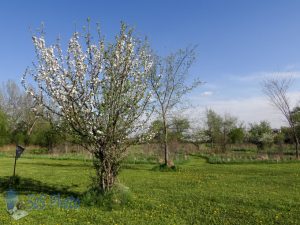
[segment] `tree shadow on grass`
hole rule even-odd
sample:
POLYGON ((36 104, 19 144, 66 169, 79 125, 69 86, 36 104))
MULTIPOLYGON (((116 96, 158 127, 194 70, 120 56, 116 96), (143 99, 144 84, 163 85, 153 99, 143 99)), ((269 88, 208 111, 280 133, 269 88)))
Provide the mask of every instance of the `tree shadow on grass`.
MULTIPOLYGON (((19 195, 34 195, 38 196, 41 195, 58 196, 66 200, 71 199, 76 202, 68 202, 74 204, 80 204, 80 206, 89 207, 98 207, 104 210, 110 211, 113 209, 119 209, 126 204, 131 202, 131 195, 129 191, 121 185, 113 191, 109 192, 105 194, 98 192, 91 188, 83 193, 72 191, 72 188, 79 186, 77 185, 52 185, 30 178, 21 178, 17 176, 14 178, 7 176, 3 177, 0 177, 0 193, 4 193, 5 196, 8 191, 12 189, 19 195)), ((70 205, 62 206, 61 207, 70 207, 70 205)))
POLYGON ((71 191, 71 189, 78 186, 79 185, 50 185, 46 183, 41 182, 41 181, 29 178, 20 177, 16 177, 13 182, 12 177, 6 176, 4 177, 0 177, 0 193, 4 193, 10 189, 14 189, 16 191, 20 194, 48 194, 50 195, 55 194, 59 194, 62 196, 69 196, 80 197, 82 193, 71 191))
POLYGON ((57 163, 46 163, 32 162, 28 163, 30 162, 22 162, 18 164, 30 164, 32 166, 41 166, 58 167, 92 167, 92 164, 87 163, 85 164, 75 164, 69 163, 65 164, 57 163))

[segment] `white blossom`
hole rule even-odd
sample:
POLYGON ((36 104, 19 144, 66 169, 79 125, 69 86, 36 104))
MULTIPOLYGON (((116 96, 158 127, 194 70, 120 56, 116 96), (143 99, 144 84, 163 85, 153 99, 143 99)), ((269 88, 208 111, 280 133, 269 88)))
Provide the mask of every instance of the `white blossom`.
POLYGON ((99 147, 99 143, 103 143, 109 135, 115 139, 115 143, 122 145, 127 141, 128 137, 139 130, 149 117, 143 111, 149 103, 151 94, 147 86, 147 79, 153 63, 150 54, 147 53, 147 48, 134 39, 131 33, 127 31, 123 25, 120 34, 116 39, 116 43, 108 47, 102 39, 96 43, 92 43, 92 38, 84 46, 84 40, 80 38, 80 34, 76 32, 72 35, 69 41, 65 56, 61 57, 64 52, 58 45, 48 46, 43 36, 39 37, 35 35, 32 39, 36 52, 37 59, 34 68, 27 71, 22 79, 22 83, 28 93, 33 96, 37 103, 43 105, 47 111, 67 120, 70 127, 81 136, 86 135, 85 140, 88 139, 90 145, 99 147), (26 76, 32 75, 37 85, 37 90, 33 90, 29 88, 26 82, 26 76), (113 120, 118 121, 113 124, 113 120))

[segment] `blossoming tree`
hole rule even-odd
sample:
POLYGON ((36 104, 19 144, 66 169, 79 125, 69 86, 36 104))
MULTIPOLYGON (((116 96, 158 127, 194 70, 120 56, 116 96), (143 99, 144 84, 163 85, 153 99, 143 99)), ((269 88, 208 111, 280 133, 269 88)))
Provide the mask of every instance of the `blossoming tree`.
POLYGON ((130 138, 141 131, 150 116, 149 110, 151 94, 147 85, 150 71, 152 64, 152 59, 149 53, 147 44, 135 38, 131 29, 122 23, 119 35, 116 36, 114 43, 106 43, 98 31, 98 38, 95 43, 88 28, 82 38, 77 31, 72 35, 65 53, 59 41, 54 45, 46 46, 44 33, 32 37, 37 59, 32 68, 28 68, 23 77, 22 83, 24 87, 33 97, 38 107, 43 107, 46 113, 51 113, 55 118, 65 121, 70 131, 80 139, 83 146, 93 154, 97 178, 97 187, 102 191, 110 190, 113 186, 120 167, 120 163, 131 143, 130 138), (32 89, 28 83, 30 79, 35 81, 32 89))

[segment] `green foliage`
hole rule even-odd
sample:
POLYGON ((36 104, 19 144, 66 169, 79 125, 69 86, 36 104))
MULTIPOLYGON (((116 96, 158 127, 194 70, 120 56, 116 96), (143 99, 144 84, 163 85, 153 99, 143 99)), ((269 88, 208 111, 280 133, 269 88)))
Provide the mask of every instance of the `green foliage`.
POLYGON ((281 129, 280 130, 284 137, 284 142, 287 143, 292 144, 294 143, 293 132, 292 134, 292 129, 288 127, 281 127, 281 129))
POLYGON ((259 150, 264 150, 271 147, 274 141, 274 137, 270 124, 266 121, 262 121, 258 124, 250 124, 249 137, 249 141, 254 144, 256 145, 259 150))
MULTIPOLYGON (((186 118, 174 117, 168 124, 167 122, 168 136, 168 141, 174 140, 183 141, 186 133, 190 127, 189 120, 186 118)), ((163 121, 159 120, 154 120, 151 125, 150 127, 150 131, 153 135, 153 140, 158 142, 162 142, 163 140, 163 121)))
POLYGON ((62 141, 64 137, 59 130, 52 126, 49 122, 45 121, 39 121, 35 126, 32 133, 30 137, 30 143, 34 145, 39 145, 39 146, 48 148, 48 150, 49 150, 53 149, 51 148, 58 144, 62 141))
POLYGON ((11 130, 11 144, 29 145, 30 143, 30 134, 29 136, 28 132, 26 128, 26 124, 22 121, 20 121, 14 125, 15 127, 15 128, 11 130))
POLYGON ((163 122, 160 120, 154 120, 151 125, 150 128, 150 133, 154 134, 153 135, 152 141, 153 140, 158 142, 162 142, 163 138, 163 122))
POLYGON ((291 113, 291 119, 296 122, 294 123, 299 126, 300 124, 300 107, 298 106, 296 107, 295 107, 291 113))
POLYGON ((181 141, 184 139, 184 136, 187 132, 190 127, 190 124, 188 119, 186 118, 177 117, 173 118, 170 124, 170 130, 171 132, 169 133, 170 139, 173 139, 181 141))
POLYGON ((210 137, 212 143, 218 143, 221 137, 221 131, 222 121, 222 117, 217 114, 217 113, 210 109, 206 112, 206 122, 208 133, 208 134, 210 137))
POLYGON ((179 171, 179 168, 176 166, 175 165, 169 166, 165 164, 162 164, 158 165, 152 168, 153 171, 168 172, 174 172, 179 171))
POLYGON ((9 125, 7 117, 4 112, 3 113, 0 109, 0 146, 2 146, 9 143, 10 141, 10 136, 9 125))
POLYGON ((224 153, 227 149, 227 145, 231 143, 240 143, 243 141, 244 137, 244 129, 240 124, 238 127, 238 119, 228 114, 226 114, 222 117, 212 110, 211 109, 206 111, 206 119, 207 133, 210 138, 211 146, 212 148, 214 144, 217 144, 221 149, 224 153))
POLYGON ((188 140, 189 142, 194 144, 198 149, 198 150, 200 149, 200 145, 204 143, 208 143, 210 140, 210 136, 208 135, 208 131, 206 130, 200 129, 198 129, 196 130, 186 138, 187 142, 188 140))
MULTIPOLYGON (((294 108, 291 114, 291 118, 293 122, 294 120, 296 130, 296 134, 299 139, 300 137, 300 107, 298 106, 294 108)), ((294 142, 294 138, 290 138, 293 140, 294 142)))
POLYGON ((283 133, 277 133, 274 137, 274 143, 278 145, 283 145, 284 144, 285 136, 283 133))
POLYGON ((243 128, 239 127, 236 127, 232 129, 229 133, 230 142, 234 144, 241 143, 243 143, 245 136, 245 132, 243 128))
POLYGON ((99 189, 93 187, 86 192, 82 195, 81 200, 82 204, 83 204, 87 206, 93 206, 105 209, 106 210, 114 210, 122 208, 126 206, 127 205, 129 205, 132 200, 132 194, 129 189, 129 188, 121 184, 117 183, 112 189, 104 193, 99 191, 99 189))

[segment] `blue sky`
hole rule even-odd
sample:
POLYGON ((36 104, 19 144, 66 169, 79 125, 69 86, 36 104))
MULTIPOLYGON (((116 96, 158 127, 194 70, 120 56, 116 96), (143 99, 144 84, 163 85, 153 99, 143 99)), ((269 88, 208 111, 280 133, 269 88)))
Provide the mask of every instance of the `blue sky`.
POLYGON ((176 1, 166 0, 136 1, 132 0, 122 1, 68 1, 64 0, 38 1, 10 1, 0 1, 0 82, 10 79, 18 81, 27 66, 29 66, 34 58, 34 54, 30 36, 30 29, 34 30, 40 26, 41 22, 45 23, 46 36, 51 42, 58 34, 66 42, 75 28, 79 30, 85 23, 86 18, 90 17, 93 23, 100 22, 103 33, 109 40, 119 31, 120 21, 124 21, 135 28, 137 36, 147 36, 153 49, 158 53, 164 55, 183 47, 193 44, 198 44, 198 58, 191 71, 191 76, 198 76, 208 83, 194 91, 190 97, 199 112, 206 107, 211 107, 221 113, 231 113, 248 122, 269 119, 275 127, 282 124, 280 117, 273 114, 272 108, 268 106, 260 89, 260 83, 263 77, 270 77, 276 74, 280 76, 295 75, 295 83, 291 92, 291 97, 295 103, 298 99, 300 68, 300 1, 284 0, 279 1, 273 0, 238 0, 176 1), (238 107, 242 102, 245 107, 238 107))

